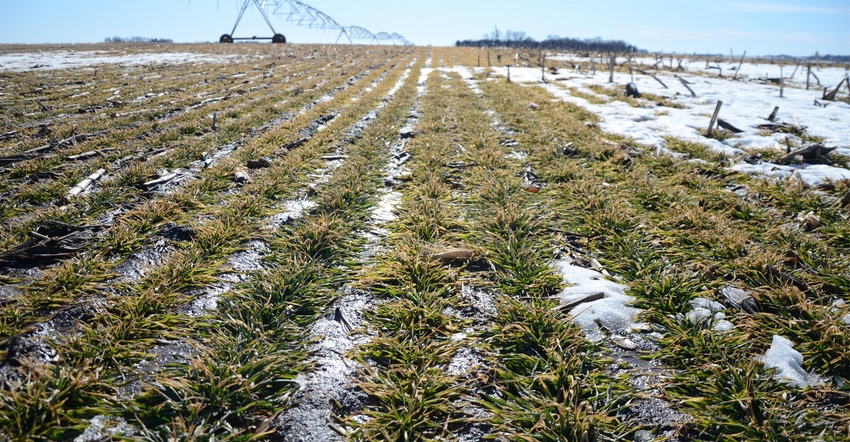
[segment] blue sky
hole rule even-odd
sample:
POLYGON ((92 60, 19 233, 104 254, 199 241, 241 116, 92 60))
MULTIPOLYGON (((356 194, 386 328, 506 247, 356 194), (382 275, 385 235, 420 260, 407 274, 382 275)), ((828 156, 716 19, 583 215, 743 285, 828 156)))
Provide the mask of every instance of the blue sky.
MULTIPOLYGON (((802 56, 815 53, 850 55, 850 0, 457 0, 303 0, 309 5, 325 13, 344 26, 357 25, 375 32, 397 32, 418 45, 451 46, 457 39, 478 39, 494 29, 520 31, 539 41, 553 35, 580 38, 620 39, 646 50, 685 53, 729 53, 730 47, 737 55, 745 50, 751 55, 785 54, 802 56)), ((99 42, 110 36, 136 36, 169 38, 177 42, 217 41, 220 34, 231 32, 241 0, 0 0, 0 43, 68 43, 99 42)), ((325 32, 297 26, 273 15, 272 24, 292 42, 333 43, 339 32, 325 32)), ((271 32, 253 5, 237 29, 236 36, 270 36, 271 32)))

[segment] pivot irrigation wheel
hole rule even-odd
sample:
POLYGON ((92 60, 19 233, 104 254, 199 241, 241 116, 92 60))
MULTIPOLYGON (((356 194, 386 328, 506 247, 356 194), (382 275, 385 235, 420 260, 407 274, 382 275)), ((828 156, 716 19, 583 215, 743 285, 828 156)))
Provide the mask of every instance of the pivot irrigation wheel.
POLYGON ((231 35, 227 34, 223 34, 220 38, 220 43, 233 43, 233 39, 231 35))
POLYGON ((286 39, 284 35, 279 33, 278 33, 273 36, 272 41, 274 43, 286 43, 286 39))

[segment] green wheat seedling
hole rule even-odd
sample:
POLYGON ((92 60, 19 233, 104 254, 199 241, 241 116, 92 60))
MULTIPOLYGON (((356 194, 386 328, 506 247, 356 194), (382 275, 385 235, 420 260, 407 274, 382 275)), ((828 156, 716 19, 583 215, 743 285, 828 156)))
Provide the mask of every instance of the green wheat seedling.
MULTIPOLYGON (((234 298, 234 302, 225 301, 223 311, 228 311, 224 326, 238 336, 260 340, 256 345, 278 335, 285 343, 277 350, 301 356, 297 360, 303 360, 305 352, 294 352, 291 343, 300 340, 301 334, 293 329, 292 324, 300 323, 306 326, 315 321, 319 308, 323 310, 330 298, 316 281, 325 281, 320 284, 328 284, 329 267, 336 258, 346 255, 339 249, 334 250, 329 246, 340 247, 328 239, 338 238, 352 227, 348 217, 360 216, 361 211, 347 207, 343 210, 334 210, 333 204, 323 203, 308 216, 324 219, 329 222, 321 222, 318 230, 309 222, 298 223, 282 233, 283 237, 294 236, 294 241, 288 245, 273 241, 272 248, 282 247, 283 256, 288 256, 295 252, 296 260, 274 259, 273 265, 279 270, 263 274, 258 283, 249 287, 247 291, 240 290, 243 294, 234 298), (315 303, 313 308, 305 304, 309 299, 315 303), (299 270, 292 272, 293 265, 299 270)), ((179 417, 175 417, 174 422, 195 422, 190 428, 202 428, 209 420, 192 415, 184 419, 182 411, 179 417)), ((211 357, 222 354, 225 349, 221 343, 213 343, 212 348, 217 350, 211 357)), ((221 395, 219 391, 207 389, 202 394, 207 397, 221 395)), ((153 427, 159 431, 169 427, 160 425, 153 427)), ((285 364, 291 367, 298 365, 299 370, 303 369, 299 364, 285 364)), ((239 354, 242 350, 234 349, 232 354, 239 354)), ((254 391, 256 384, 252 384, 248 391, 254 391)), ((237 205, 236 210, 242 210, 243 205, 237 205)))
MULTIPOLYGON (((483 94, 474 93, 452 66, 474 66, 481 51, 471 48, 408 49, 396 52, 365 48, 300 45, 281 55, 259 45, 197 45, 198 53, 238 55, 235 62, 156 66, 100 66, 93 70, 12 73, 4 84, 9 104, 0 108, 2 132, 18 130, 19 137, 0 148, 6 156, 87 132, 93 137, 7 167, 9 179, 0 184, 0 248, 8 251, 49 220, 95 227, 87 251, 45 269, 31 270, 32 280, 4 278, 13 287, 0 302, 0 355, 29 365, 28 357, 8 345, 13 338, 52 318, 72 317, 69 331, 44 342, 57 352, 57 362, 15 370, 27 382, 3 386, 0 426, 9 440, 75 439, 101 414, 136 431, 113 439, 188 440, 269 438, 276 413, 293 405, 294 377, 311 369, 309 327, 331 307, 343 284, 357 284, 379 296, 377 304, 361 317, 371 343, 350 352, 364 367, 352 381, 369 395, 364 409, 336 420, 351 439, 461 438, 473 425, 491 437, 521 440, 611 440, 635 437, 640 429, 696 440, 845 440, 848 415, 841 383, 850 378, 842 298, 850 281, 850 225, 839 201, 850 189, 845 181, 813 186, 748 176, 726 169, 733 160, 703 145, 668 137, 665 147, 683 155, 669 155, 598 129, 598 115, 556 99, 544 88, 497 81, 483 68, 472 77, 483 94), (565 254, 581 261, 593 258, 634 296, 653 332, 638 332, 655 350, 641 356, 664 366, 651 391, 636 391, 631 379, 638 370, 607 358, 624 350, 588 341, 551 297, 563 284, 549 262, 565 254), (412 108, 419 119, 414 136, 404 140, 409 172, 395 177, 392 189, 402 194, 398 217, 366 263, 361 261, 372 209, 379 199, 389 145, 395 144, 412 108), (786 336, 803 355, 804 369, 818 374, 825 383, 804 389, 786 386, 758 361, 775 335, 786 336), (173 169, 195 167, 229 144, 238 147, 169 194, 145 190, 143 184, 173 169), (138 278, 115 283, 113 271, 133 253, 165 245, 165 253, 138 278), (721 303, 733 330, 717 332, 712 321, 691 321, 684 317, 696 296, 721 303), (256 239, 270 246, 259 270, 245 273, 229 267, 230 259, 256 239), (661 399, 686 419, 649 424, 633 407, 648 398, 661 399), (283 227, 269 224, 270 216, 306 194, 318 205, 283 227), (759 303, 760 312, 747 312, 725 302, 723 287, 742 288, 759 303), (109 173, 85 195, 64 200, 67 189, 101 167, 109 173), (194 350, 155 370, 139 372, 136 365, 157 366, 158 352, 171 345, 187 345, 194 350), (337 115, 322 131, 293 148, 281 149, 304 136, 301 130, 325 115, 337 115), (186 315, 196 297, 221 287, 215 308, 186 315), (167 222, 193 230, 192 239, 175 241, 158 235, 167 222), (427 93, 416 101, 419 74, 429 53, 435 70, 427 78, 427 93), (380 103, 382 110, 356 137, 346 131, 380 103), (393 100, 382 101, 414 57, 417 61, 393 100), (462 348, 479 359, 456 376, 462 348), (248 170, 248 160, 268 158, 271 167, 248 170), (442 250, 453 250, 471 261, 445 259, 442 250), (324 155, 346 156, 329 170, 324 155), (305 188, 318 168, 326 180, 305 188), (234 171, 247 172, 250 182, 235 183, 234 171), (469 286, 488 296, 467 300, 469 286), (99 154, 75 160, 73 156, 101 149, 99 154)), ((604 87, 575 90, 591 99, 621 99, 604 87)), ((675 107, 668 99, 652 96, 629 105, 675 107)), ((522 61, 530 64, 539 54, 519 51, 522 61)), ((131 53, 170 50, 163 48, 124 48, 131 53)))
POLYGON ((84 420, 110 411, 102 400, 114 394, 114 390, 101 379, 101 369, 90 367, 69 367, 34 365, 29 367, 23 381, 7 381, 3 387, 3 393, 0 397, 0 425, 3 436, 11 440, 49 440, 64 439, 78 435, 84 425, 84 420))
MULTIPOLYGON (((842 417, 801 411, 802 402, 790 403, 779 398, 778 383, 752 359, 763 353, 774 334, 793 336, 796 349, 805 350, 807 369, 844 376, 846 355, 833 344, 837 330, 824 302, 811 302, 816 292, 831 293, 846 284, 847 271, 836 266, 845 261, 846 242, 842 242, 834 205, 803 185, 744 177, 722 169, 727 159, 703 146, 668 138, 668 147, 706 161, 685 163, 670 156, 657 156, 635 144, 642 155, 633 158, 631 168, 615 168, 619 153, 608 144, 582 143, 573 158, 543 162, 542 176, 558 176, 557 201, 549 203, 558 210, 565 230, 593 235, 589 245, 605 267, 623 277, 645 311, 643 316, 664 332, 663 347, 656 357, 684 370, 676 379, 677 399, 701 404, 685 410, 696 419, 680 428, 700 440, 716 440, 722 434, 736 434, 731 439, 792 439, 834 434, 842 417), (711 322, 689 325, 674 315, 688 311, 687 301, 698 296, 718 300, 716 290, 729 283, 746 287, 757 297, 768 314, 752 315, 724 310, 736 325, 732 332, 721 334, 711 329, 711 322), (739 385, 747 379, 759 379, 759 389, 771 392, 761 401, 762 418, 772 423, 764 425, 723 406, 725 398, 718 390, 700 389, 710 367, 718 367, 732 365, 731 373, 754 373, 729 381, 739 385), (807 233, 798 218, 811 211, 822 224, 807 233), (618 224, 607 210, 616 207, 631 223, 618 224), (742 185, 750 191, 744 197, 728 190, 742 185), (581 168, 557 163, 565 161, 578 162, 581 168), (808 286, 807 292, 794 286, 802 281, 808 286), (796 278, 793 285, 787 275, 796 278)), ((493 100, 497 108, 525 116, 511 119, 519 129, 537 130, 539 120, 555 118, 577 120, 582 117, 564 105, 557 117, 547 106, 530 113, 518 103, 538 100, 539 92, 501 82, 482 83, 482 89, 515 95, 512 100, 493 100)), ((566 139, 581 130, 567 122, 553 133, 553 138, 566 139)), ((598 134, 610 140, 619 139, 609 134, 598 134)))
MULTIPOLYGON (((240 234, 233 235, 235 224, 217 224, 201 234, 200 240, 184 251, 179 252, 173 260, 160 269, 155 269, 140 287, 142 296, 130 298, 130 302, 113 306, 113 310, 117 313, 117 325, 120 329, 110 326, 106 328, 94 328, 96 333, 102 333, 114 341, 115 351, 103 353, 109 361, 109 366, 114 362, 123 366, 144 355, 136 353, 128 353, 120 348, 130 348, 126 345, 131 335, 137 339, 136 346, 147 347, 153 345, 153 341, 145 337, 148 331, 156 331, 160 337, 168 337, 171 329, 179 328, 176 323, 167 316, 162 316, 158 313, 175 307, 181 296, 174 292, 184 292, 194 286, 208 284, 210 280, 202 279, 214 274, 198 265, 210 254, 221 256, 220 253, 227 250, 227 244, 240 238, 240 234), (132 318, 142 318, 140 322, 132 318)), ((258 213, 249 203, 237 206, 234 213, 242 215, 258 213)), ((76 354, 83 354, 82 346, 76 346, 80 350, 76 354)), ((104 320, 113 316, 102 316, 104 320)), ((213 261, 213 269, 218 265, 213 261)), ((91 337, 83 341, 90 341, 91 337)))
POLYGON ((456 221, 450 209, 451 205, 451 198, 450 189, 436 177, 430 176, 417 187, 417 194, 412 195, 412 199, 419 202, 414 205, 404 205, 401 217, 409 225, 409 229, 416 233, 416 237, 421 241, 428 242, 435 242, 456 228, 456 221))
POLYGON ((401 247, 390 256, 387 256, 375 270, 380 276, 375 287, 376 292, 391 298, 408 297, 418 300, 423 294, 428 293, 429 298, 436 299, 447 295, 450 291, 451 275, 443 266, 425 256, 425 251, 413 241, 400 239, 401 247))
POLYGON ((722 369, 716 364, 706 367, 704 372, 700 373, 700 382, 693 384, 691 382, 675 383, 667 390, 676 395, 686 392, 693 399, 686 399, 683 403, 687 409, 693 409, 701 411, 695 424, 701 437, 716 438, 723 440, 745 439, 750 440, 806 440, 800 431, 818 431, 823 429, 811 424, 816 417, 816 413, 803 410, 790 411, 781 406, 782 399, 781 388, 769 376, 757 362, 751 360, 722 369))
MULTIPOLYGON (((365 370, 359 384, 374 400, 374 405, 363 412, 372 419, 364 423, 351 419, 344 421, 355 430, 348 436, 368 439, 391 438, 406 440, 446 435, 463 421, 453 401, 459 400, 466 389, 457 379, 444 373, 442 366, 449 362, 458 345, 447 338, 459 329, 459 322, 445 310, 457 304, 451 272, 431 256, 434 247, 445 242, 454 242, 452 233, 461 231, 455 219, 457 208, 445 202, 451 201, 451 190, 439 179, 439 170, 448 162, 444 151, 420 148, 440 139, 429 134, 442 133, 442 126, 433 126, 427 120, 422 122, 423 136, 411 142, 408 148, 414 155, 411 164, 413 181, 403 187, 403 207, 414 211, 416 222, 403 222, 409 217, 403 211, 400 222, 392 223, 391 248, 374 267, 369 267, 364 277, 376 293, 386 300, 369 316, 371 321, 383 324, 384 332, 357 353, 362 360, 376 361, 379 365, 373 370, 365 370)), ((437 81, 433 74, 428 82, 437 81)), ((430 102, 426 99, 422 106, 428 106, 430 102)))
MULTIPOLYGON (((493 143, 474 143, 474 158, 492 158, 480 169, 471 169, 470 179, 476 182, 473 223, 484 228, 477 236, 496 270, 496 279, 502 292, 508 295, 498 306, 500 313, 493 336, 487 342, 491 352, 496 352, 498 396, 488 396, 479 403, 495 415, 489 420, 496 423, 497 430, 516 438, 523 438, 535 433, 543 439, 574 436, 571 432, 578 425, 578 435, 596 434, 598 427, 569 420, 568 415, 592 414, 601 421, 609 420, 611 411, 593 412, 607 407, 599 403, 585 405, 581 400, 555 411, 550 405, 569 400, 565 388, 572 389, 589 370, 597 373, 601 366, 591 361, 581 350, 590 348, 580 331, 551 309, 555 303, 545 297, 559 288, 561 283, 548 264, 553 256, 552 245, 546 238, 550 231, 547 216, 549 209, 533 199, 515 176, 519 165, 503 160, 505 152, 493 143), (582 369, 576 366, 584 360, 588 363, 582 369), (568 348, 577 352, 573 355, 568 348)), ((528 137, 528 151, 548 154, 550 150, 540 145, 550 143, 549 135, 528 137)), ((523 120, 519 114, 501 118, 508 123, 523 120)), ((601 384, 604 377, 597 377, 594 382, 601 384)), ((588 382, 585 392, 593 390, 588 382)))
POLYGON ((638 294, 641 302, 636 305, 641 308, 645 306, 655 315, 668 315, 683 314, 690 310, 689 302, 694 298, 705 295, 703 284, 695 275, 684 273, 673 267, 665 267, 656 272, 647 273, 643 279, 634 281, 630 287, 630 291, 638 294))
MULTIPOLYGON (((197 139, 191 138, 189 145, 184 148, 180 148, 170 149, 168 152, 179 155, 183 152, 189 152, 193 150, 198 148, 194 146, 198 146, 202 142, 201 139, 197 139)), ((169 159, 172 157, 167 156, 163 157, 157 157, 153 164, 149 164, 149 170, 156 170, 157 167, 162 167, 170 165, 169 161, 176 161, 173 159, 169 159)), ((175 140, 169 139, 161 139, 158 143, 164 143, 167 145, 171 143, 175 140)), ((257 117, 264 118, 272 118, 264 115, 255 114, 252 118, 255 119, 250 121, 257 121, 257 117)), ((193 154, 189 156, 193 159, 197 157, 193 154)), ((267 98, 267 100, 271 100, 273 98, 267 98)), ((200 152, 200 150, 196 150, 196 152, 200 152)), ((120 182, 120 177, 118 181, 120 182)), ((341 79, 338 81, 342 81, 341 79)), ((176 163, 173 165, 177 165, 176 163)))
POLYGON ((382 411, 373 411, 367 410, 365 414, 370 418, 368 423, 355 430, 349 437, 368 439, 388 439, 406 441, 447 437, 451 435, 450 429, 459 424, 458 418, 452 416, 452 402, 460 397, 462 393, 456 379, 445 375, 442 370, 429 363, 412 366, 396 365, 371 376, 376 380, 359 384, 364 391, 377 399, 382 411))
POLYGON ((206 436, 218 434, 225 438, 239 437, 243 440, 256 439, 270 435, 269 421, 275 407, 286 398, 286 394, 293 386, 292 380, 280 372, 284 365, 279 357, 271 356, 249 359, 246 363, 231 359, 216 360, 214 353, 211 358, 204 361, 197 360, 175 373, 178 377, 157 381, 151 384, 151 390, 136 401, 139 409, 131 409, 135 418, 143 423, 148 432, 160 433, 168 430, 170 423, 183 423, 189 428, 198 427, 206 436), (252 436, 243 438, 241 433, 252 436))
POLYGON ((76 298, 84 294, 93 292, 98 284, 112 276, 107 272, 103 263, 99 257, 82 256, 70 259, 51 269, 44 279, 34 283, 28 287, 29 296, 27 302, 28 308, 34 311, 45 311, 71 302, 76 298))

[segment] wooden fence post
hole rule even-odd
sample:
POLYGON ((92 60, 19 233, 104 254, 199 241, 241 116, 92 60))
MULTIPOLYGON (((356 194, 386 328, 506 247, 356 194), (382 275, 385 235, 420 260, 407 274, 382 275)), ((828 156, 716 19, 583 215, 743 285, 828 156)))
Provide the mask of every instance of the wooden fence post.
POLYGON ((710 121, 710 124, 707 131, 707 136, 709 137, 712 135, 713 129, 717 119, 723 102, 719 99, 716 106, 716 108, 710 121))
POLYGON ((784 81, 783 68, 784 67, 780 66, 780 98, 784 98, 784 81))
POLYGON ((609 61, 610 74, 609 79, 609 83, 613 83, 614 81, 614 74, 615 64, 616 62, 615 55, 611 54, 609 61))
POLYGON ((745 50, 742 56, 736 71, 735 75, 733 76, 733 80, 736 80, 738 74, 742 65, 746 54, 746 50, 745 50))
POLYGON ((809 90, 810 86, 811 68, 811 62, 808 62, 807 65, 806 85, 806 90, 809 90))
POLYGON ((776 105, 773 110, 770 115, 769 114, 768 120, 772 122, 774 121, 779 109, 778 105, 777 107, 776 105))
POLYGON ((545 54, 542 54, 542 50, 541 52, 541 76, 542 82, 546 83, 545 74, 545 54))
POLYGON ((684 87, 688 89, 692 96, 692 97, 696 97, 696 95, 695 93, 688 84, 687 81, 677 75, 676 78, 678 78, 681 83, 682 83, 684 87))
POLYGON ((798 60, 794 70, 790 76, 789 79, 793 79, 795 74, 798 69, 800 65, 800 61, 798 60))

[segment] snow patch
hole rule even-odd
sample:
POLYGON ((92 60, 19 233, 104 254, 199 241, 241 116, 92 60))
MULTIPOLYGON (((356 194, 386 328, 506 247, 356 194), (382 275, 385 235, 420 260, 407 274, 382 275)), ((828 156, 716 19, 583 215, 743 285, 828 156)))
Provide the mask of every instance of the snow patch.
POLYGON ((13 53, 0 55, 0 71, 9 71, 18 72, 36 70, 68 69, 108 64, 145 65, 164 63, 184 64, 191 63, 225 63, 230 62, 238 58, 237 56, 181 52, 141 53, 118 53, 106 51, 61 51, 56 51, 32 53, 13 53))
POLYGON ((394 212, 396 208, 401 202, 401 193, 393 191, 394 192, 389 192, 383 195, 375 208, 371 211, 371 220, 376 224, 380 225, 395 220, 397 217, 394 212))
POLYGON ((589 340, 597 342, 605 338, 600 325, 611 331, 629 331, 643 328, 642 324, 635 323, 635 318, 642 310, 628 306, 636 299, 625 294, 626 286, 606 279, 602 273, 589 269, 573 265, 567 258, 554 262, 553 266, 562 277, 564 282, 571 285, 560 292, 561 303, 568 303, 580 300, 591 294, 602 293, 604 297, 594 301, 582 303, 571 309, 569 313, 572 318, 582 329, 589 340))
POLYGON ((786 384, 800 388, 811 387, 817 387, 823 382, 820 377, 813 373, 809 373, 803 369, 803 358, 801 354, 793 348, 793 343, 788 339, 774 334, 771 346, 767 351, 764 356, 756 358, 768 368, 775 368, 775 377, 786 384))
POLYGON ((703 322, 713 322, 713 330, 718 331, 730 331, 735 325, 727 320, 725 315, 722 311, 724 308, 722 304, 705 298, 698 297, 689 302, 693 309, 684 315, 689 321, 695 324, 703 322))
POLYGON ((505 156, 505 158, 510 159, 514 159, 523 162, 527 159, 528 155, 527 153, 520 151, 511 151, 510 153, 505 156))
POLYGON ((751 175, 761 175, 781 179, 797 177, 802 181, 811 186, 817 186, 828 181, 836 182, 845 179, 850 179, 850 170, 825 165, 811 164, 789 165, 787 166, 765 162, 758 164, 738 163, 728 169, 751 175))
MULTIPOLYGON (((606 98, 590 89, 590 85, 604 85, 620 89, 633 80, 629 73, 614 73, 614 83, 608 83, 609 72, 583 73, 555 77, 547 75, 547 83, 541 83, 540 69, 515 67, 511 68, 511 80, 518 83, 538 84, 559 99, 583 107, 601 118, 601 130, 626 136, 638 143, 660 150, 666 149, 668 136, 705 145, 712 150, 730 157, 744 155, 748 149, 785 151, 785 139, 789 138, 799 146, 805 141, 794 135, 780 132, 766 134, 756 126, 768 122, 766 118, 776 105, 780 108, 776 121, 805 127, 808 134, 823 137, 825 146, 837 146, 835 154, 850 155, 850 104, 841 101, 827 102, 827 106, 816 106, 813 101, 822 99, 822 89, 805 90, 805 82, 786 82, 784 98, 780 98, 777 85, 767 83, 764 79, 779 77, 778 66, 762 65, 748 68, 745 64, 737 82, 711 74, 699 75, 684 73, 677 74, 660 72, 656 75, 670 88, 665 88, 650 76, 634 74, 634 82, 641 92, 654 94, 685 107, 680 109, 659 105, 649 100, 639 99, 640 107, 633 107, 620 100, 607 99, 602 103, 592 103, 583 96, 606 98), (701 132, 705 130, 718 101, 724 101, 719 116, 744 131, 736 136, 722 141, 704 137, 701 132), (680 82, 679 78, 686 80, 697 96, 693 98, 680 82), (582 96, 574 96, 571 89, 578 91, 582 96)), ((778 178, 793 177, 816 186, 828 180, 837 181, 850 178, 850 172, 847 168, 821 165, 782 166, 769 163, 753 166, 743 163, 732 166, 732 170, 778 178)), ((825 84, 837 84, 847 74, 843 68, 825 68, 817 74, 825 84)), ((696 62, 685 62, 687 71, 706 72, 696 62)), ((507 68, 492 68, 498 75, 507 76, 507 68)), ((648 65, 655 61, 642 60, 648 65)), ((575 59, 565 55, 562 59, 575 59)))
POLYGON ((284 212, 273 215, 273 225, 277 226, 285 224, 303 217, 305 213, 317 205, 315 202, 308 199, 299 199, 295 200, 289 200, 284 203, 284 212))

